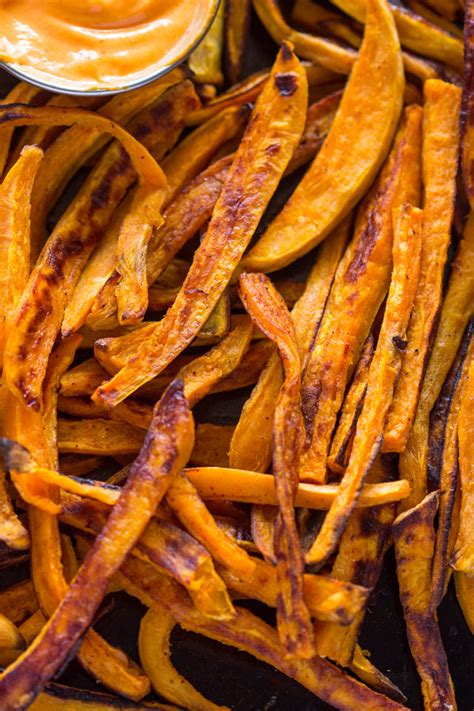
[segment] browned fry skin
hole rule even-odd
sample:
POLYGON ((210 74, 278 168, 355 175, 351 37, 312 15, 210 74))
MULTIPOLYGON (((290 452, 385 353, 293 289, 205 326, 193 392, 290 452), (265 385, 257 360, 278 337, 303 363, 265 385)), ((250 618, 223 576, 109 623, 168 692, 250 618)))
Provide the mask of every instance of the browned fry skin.
POLYGON ((435 534, 433 524, 438 502, 439 493, 435 492, 426 497, 419 505, 400 515, 394 523, 393 530, 400 598, 402 604, 410 648, 420 676, 425 708, 434 711, 442 711, 446 709, 456 709, 456 703, 451 679, 434 609, 431 604, 431 570, 435 541, 435 534))
MULTIPOLYGON (((35 105, 39 105, 45 102, 46 98, 46 92, 38 87, 20 81, 16 84, 2 101, 2 103, 9 104, 21 103, 35 105)), ((3 174, 7 163, 11 142, 13 136, 14 128, 3 126, 0 131, 0 178, 3 178, 3 174)))
POLYGON ((404 706, 370 689, 352 678, 325 660, 315 657, 311 660, 285 659, 282 654, 277 632, 253 614, 244 609, 236 608, 238 614, 230 621, 221 623, 206 620, 192 609, 192 607, 176 586, 168 582, 140 561, 128 559, 122 568, 118 577, 120 583, 128 593, 136 596, 149 607, 154 608, 156 600, 160 605, 165 605, 172 615, 183 628, 196 632, 249 653, 276 668, 297 681, 317 696, 341 711, 353 711, 361 706, 368 711, 403 711, 404 706))
POLYGON ((127 483, 101 534, 92 547, 66 595, 39 635, 22 657, 0 675, 0 702, 5 711, 26 708, 45 684, 62 666, 89 625, 106 591, 108 583, 140 536, 175 475, 187 461, 191 450, 193 437, 192 422, 183 393, 183 384, 176 380, 168 389, 156 407, 153 421, 140 454, 132 467, 127 483))
MULTIPOLYGON (((438 80, 430 80, 424 84, 424 109, 423 142, 422 158, 424 191, 423 216, 423 246, 419 287, 416 296, 407 336, 408 343, 403 357, 402 368, 387 421, 382 451, 403 451, 407 442, 411 425, 414 419, 421 388, 421 384, 429 353, 429 346, 435 334, 436 323, 441 303, 443 276, 451 234, 458 163, 459 131, 459 119, 461 92, 459 88, 438 80)), ((426 489, 424 482, 420 482, 415 501, 421 500, 426 489)))
MULTIPOLYGON (((352 513, 345 531, 341 538, 339 548, 331 573, 334 578, 373 589, 378 581, 386 548, 395 516, 395 504, 386 504, 382 506, 356 510, 352 513)), ((351 624, 344 627, 340 625, 316 623, 315 633, 317 652, 321 657, 327 657, 343 666, 351 666, 355 654, 358 635, 364 618, 365 609, 362 609, 351 624)), ((391 474, 389 468, 379 456, 374 463, 368 477, 369 483, 376 483, 387 480, 391 474)))
POLYGON ((250 0, 229 0, 225 6, 224 45, 224 60, 225 74, 227 82, 231 84, 238 82, 240 78, 248 28, 250 20, 251 4, 250 0))
POLYGON ((373 334, 370 334, 363 349, 355 370, 352 382, 345 397, 337 428, 332 440, 330 452, 328 459, 328 466, 333 472, 342 473, 347 467, 358 418, 361 412, 366 390, 369 370, 375 346, 373 334))
POLYGON ((459 469, 458 452, 458 429, 460 409, 468 379, 469 369, 474 357, 474 339, 472 331, 468 333, 452 373, 446 382, 447 388, 442 391, 439 401, 439 413, 436 405, 432 412, 430 421, 435 424, 440 419, 441 439, 441 447, 435 449, 435 457, 438 453, 438 462, 433 462, 438 467, 440 495, 437 532, 432 574, 432 604, 436 609, 443 599, 449 580, 449 562, 452 556, 459 523, 459 519, 455 511, 455 501, 458 488, 458 473, 459 469))
POLYGON ((93 398, 112 406, 123 400, 139 387, 159 373, 191 342, 207 319, 229 281, 280 179, 303 132, 307 103, 307 82, 305 72, 288 44, 284 44, 279 53, 272 71, 272 80, 268 82, 258 100, 215 207, 207 233, 195 254, 193 262, 179 294, 172 307, 149 337, 139 356, 132 356, 118 374, 96 391, 93 398))
MULTIPOLYGON (((261 471, 266 471, 271 463, 273 419, 275 406, 282 380, 280 361, 276 353, 270 357, 241 413, 229 450, 229 461, 231 467, 261 471)), ((299 352, 302 363, 306 361, 314 338, 318 330, 338 265, 346 245, 351 224, 351 220, 346 220, 335 231, 331 238, 320 247, 305 286, 305 291, 292 310, 292 319, 295 329, 299 352)))
POLYGON ((421 210, 404 203, 394 211, 393 258, 393 270, 382 323, 374 355, 370 365, 365 398, 357 425, 352 448, 347 467, 342 478, 338 496, 327 515, 306 559, 313 564, 321 564, 334 552, 339 538, 346 525, 350 512, 354 507, 366 476, 382 444, 384 426, 401 366, 401 355, 406 344, 406 332, 416 292, 420 270, 420 258, 422 246, 421 210))
POLYGON ((462 146, 461 147, 462 152, 461 161, 465 189, 472 211, 474 207, 474 186, 473 171, 474 149, 474 8, 472 0, 467 0, 466 5, 464 28, 465 76, 463 95, 462 101, 463 105, 462 146))
POLYGON ((459 470, 461 493, 461 504, 459 530, 452 562, 453 567, 462 574, 474 576, 474 553, 471 533, 474 507, 474 475, 472 471, 474 461, 473 444, 473 430, 472 416, 474 401, 474 361, 471 361, 466 383, 462 397, 458 419, 459 470))
POLYGON ((178 707, 160 702, 144 702, 130 706, 129 702, 110 695, 99 692, 68 687, 54 683, 49 683, 47 689, 38 695, 30 707, 31 711, 63 711, 67 709, 74 711, 146 711, 150 710, 159 711, 179 711, 178 707))
POLYGON ((306 365, 302 386, 302 406, 306 427, 306 440, 301 461, 300 478, 318 482, 324 481, 326 476, 327 454, 337 415, 342 404, 345 388, 378 311, 386 295, 390 283, 392 242, 392 209, 406 202, 413 205, 419 204, 421 186, 420 165, 422 109, 416 105, 407 108, 390 155, 377 181, 360 208, 352 241, 347 249, 338 269, 319 330, 306 365))
POLYGON ((309 613, 305 604, 302 584, 304 568, 303 558, 295 520, 293 506, 297 488, 299 457, 302 439, 302 425, 299 405, 300 391, 300 362, 293 323, 284 302, 267 277, 256 274, 242 274, 239 281, 239 293, 245 307, 254 322, 278 347, 284 373, 284 378, 275 408, 273 424, 273 467, 278 505, 278 513, 274 527, 274 543, 279 591, 277 599, 277 623, 283 648, 288 657, 309 658, 314 655, 314 645, 309 613))

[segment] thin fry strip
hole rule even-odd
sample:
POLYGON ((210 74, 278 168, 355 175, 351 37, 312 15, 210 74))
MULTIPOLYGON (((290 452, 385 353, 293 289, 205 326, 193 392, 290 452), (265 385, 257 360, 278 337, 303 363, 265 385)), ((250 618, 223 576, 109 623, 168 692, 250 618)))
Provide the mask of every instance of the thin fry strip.
POLYGON ((333 437, 327 463, 332 472, 342 473, 347 466, 358 419, 360 415, 366 391, 368 375, 375 345, 373 335, 370 334, 363 349, 355 370, 351 385, 345 397, 336 431, 333 437))
POLYGON ((193 435, 192 423, 183 394, 181 384, 177 382, 169 388, 155 409, 154 420, 147 436, 143 450, 133 466, 119 501, 110 514, 101 536, 95 542, 61 603, 27 651, 0 675, 0 700, 5 710, 24 709, 30 704, 46 682, 57 672, 69 655, 72 648, 91 623, 93 616, 105 593, 109 582, 140 536, 173 478, 185 463, 191 451, 193 435), (79 619, 77 615, 78 608, 81 612, 79 619))
POLYGON ((327 454, 337 415, 342 404, 345 389, 376 316, 389 288, 392 262, 392 210, 406 202, 416 206, 419 202, 421 188, 420 163, 422 109, 417 106, 407 107, 390 155, 378 179, 360 207, 353 238, 338 268, 321 324, 305 368, 302 387, 302 407, 306 428, 306 440, 301 461, 300 479, 319 482, 326 478, 327 454))
MULTIPOLYGON (((3 104, 11 104, 20 103, 36 105, 41 103, 45 96, 45 91, 37 87, 21 81, 16 84, 1 102, 3 104)), ((14 130, 13 127, 2 126, 0 133, 0 179, 2 178, 7 162, 14 130)))
POLYGON ((245 269, 269 272, 287 265, 310 250, 324 239, 350 211, 365 193, 378 171, 390 147, 402 108, 404 80, 399 42, 391 13, 384 0, 369 0, 364 39, 357 62, 347 84, 342 100, 327 138, 320 152, 284 207, 243 261, 245 269))
POLYGON ((473 313, 472 296, 474 289, 474 217, 472 212, 466 224, 462 239, 459 244, 457 253, 452 265, 447 289, 441 309, 440 317, 435 339, 431 350, 414 421, 410 431, 406 447, 400 456, 399 465, 401 476, 411 482, 411 494, 402 507, 409 508, 417 502, 426 488, 427 474, 429 417, 454 360, 469 320, 473 313))
POLYGON ((320 565, 334 551, 341 533, 344 529, 366 476, 382 444, 384 424, 389 409, 401 363, 400 354, 404 348, 406 333, 420 273, 421 237, 421 211, 405 203, 394 212, 393 259, 393 271, 382 324, 374 355, 370 365, 366 393, 361 413, 358 420, 353 445, 346 470, 342 479, 337 498, 328 513, 317 536, 306 557, 307 562, 320 565))
POLYGON ((278 508, 274 529, 274 547, 279 593, 277 601, 277 624, 282 645, 286 655, 299 658, 310 658, 314 653, 314 644, 308 609, 305 603, 302 583, 304 568, 303 558, 295 520, 293 507, 297 489, 299 457, 302 440, 302 422, 299 408, 300 386, 300 361, 295 332, 291 318, 281 297, 264 275, 242 274, 239 281, 239 293, 245 307, 254 322, 277 346, 283 367, 284 379, 276 402, 273 423, 273 467, 278 508))
POLYGON ((238 0, 228 0, 225 9, 224 42, 224 64, 226 79, 229 83, 234 84, 240 79, 247 34, 250 21, 251 7, 250 0, 245 0, 241 2, 238 0))
POLYGON ((116 421, 104 419, 78 420, 59 419, 58 424, 58 448, 61 453, 74 453, 110 456, 122 454, 137 454, 143 443, 144 433, 142 428, 122 421, 116 421))
MULTIPOLYGON (((403 357, 402 368, 387 421, 384 437, 383 451, 403 451, 406 445, 411 425, 415 416, 430 343, 435 334, 436 322, 441 303, 443 274, 450 240, 456 190, 456 176, 458 164, 459 130, 459 119, 461 92, 459 88, 438 80, 429 80, 424 87, 425 95, 422 157, 424 192, 423 215, 423 245, 420 280, 408 331, 408 345, 403 357)), ((420 497, 424 496, 422 487, 420 497)))
POLYGON ((400 515, 393 524, 393 531, 400 596, 403 609, 410 649, 421 678, 421 686, 426 709, 456 709, 456 703, 451 679, 435 613, 430 603, 431 595, 431 569, 435 540, 433 524, 438 502, 438 492, 433 492, 414 508, 400 515))
MULTIPOLYGON (((460 355, 459 363, 454 366, 453 381, 451 391, 447 396, 448 401, 443 424, 443 428, 441 461, 439 465, 439 481, 440 493, 438 515, 438 523, 432 571, 432 603, 435 608, 439 606, 444 596, 449 580, 449 563, 453 554, 453 549, 458 533, 459 518, 454 511, 456 494, 459 486, 458 481, 459 462, 458 455, 458 429, 460 409, 468 379, 469 368, 474 358, 474 338, 471 334, 465 353, 460 355)), ((431 414, 435 417, 436 407, 431 414)))
POLYGON ((474 547, 470 533, 472 526, 474 491, 474 475, 472 471, 474 461, 472 429, 472 415, 474 403, 474 360, 470 363, 468 376, 461 402, 458 420, 459 467, 461 493, 461 503, 459 527, 455 550, 451 565, 459 572, 466 575, 474 576, 474 547))
MULTIPOLYGON (((232 439, 229 451, 230 466, 234 468, 266 471, 271 463, 272 449, 273 415, 282 379, 279 357, 275 353, 268 361, 242 411, 232 439)), ((300 357, 303 363, 307 359, 312 342, 319 327, 336 271, 346 244, 350 227, 350 220, 346 220, 320 248, 307 281, 304 292, 292 311, 292 319, 295 329, 300 357)))
POLYGON ((176 669, 171 660, 170 638, 172 631, 177 624, 166 608, 162 606, 158 613, 158 604, 155 609, 148 611, 141 620, 138 644, 141 663, 151 681, 154 690, 162 697, 184 708, 195 709, 195 711, 231 711, 226 707, 216 705, 201 695, 176 669))
POLYGON ((247 610, 239 608, 236 617, 231 621, 223 623, 215 623, 206 620, 194 612, 189 604, 176 588, 140 562, 127 560, 118 577, 125 590, 153 609, 155 601, 167 607, 172 615, 184 629, 188 629, 247 652, 278 669, 290 677, 295 679, 317 696, 342 711, 351 711, 361 705, 369 711, 402 711, 405 707, 367 688, 324 660, 316 657, 310 660, 288 660, 283 657, 278 637, 275 630, 247 610))
POLYGON ((193 339, 210 314, 230 279, 246 247, 271 196, 275 189, 303 132, 307 99, 307 83, 304 71, 288 44, 282 46, 272 71, 273 80, 267 84, 257 102, 252 119, 242 139, 214 210, 207 233, 195 254, 193 262, 179 294, 174 303, 142 349, 139 360, 132 357, 117 375, 97 390, 92 398, 112 406, 123 400, 135 390, 161 372, 193 339), (244 194, 251 195, 250 203, 236 197, 244 194), (268 146, 273 153, 272 161, 268 161, 268 146))

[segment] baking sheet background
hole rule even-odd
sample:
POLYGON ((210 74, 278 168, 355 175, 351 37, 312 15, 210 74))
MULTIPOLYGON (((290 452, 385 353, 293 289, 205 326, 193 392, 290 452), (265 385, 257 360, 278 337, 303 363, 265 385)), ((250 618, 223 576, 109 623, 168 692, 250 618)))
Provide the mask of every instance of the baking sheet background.
MULTIPOLYGON (((179 670, 203 693, 215 702, 231 707, 235 711, 321 711, 332 708, 315 697, 296 683, 250 656, 175 627, 173 634, 173 660, 179 670)), ((397 588, 393 551, 388 551, 379 585, 371 597, 360 641, 363 649, 371 650, 371 660, 407 695, 409 709, 419 711, 423 708, 418 677, 408 647, 397 588)), ((474 641, 464 621, 451 583, 446 597, 439 610, 440 626, 456 691, 459 711, 474 711, 474 641)), ((121 647, 137 662, 137 638, 139 622, 145 608, 126 594, 117 594, 115 608, 96 624, 96 629, 113 644, 121 647)), ((249 390, 207 397, 194 409, 198 420, 226 424, 234 423, 249 390)), ((271 64, 275 55, 276 48, 257 19, 253 16, 246 58, 245 74, 271 64)), ((72 686, 106 691, 86 674, 76 662, 72 662, 58 681, 72 686)), ((0 586, 4 587, 28 576, 28 565, 21 565, 17 570, 2 571, 0 586)), ((302 277, 311 263, 310 255, 286 271, 302 277)), ((0 69, 0 95, 4 95, 16 81, 0 69)), ((291 188, 291 184, 285 184, 270 207, 265 222, 291 188)), ((248 603, 248 607, 272 622, 272 612, 258 603, 248 603)))

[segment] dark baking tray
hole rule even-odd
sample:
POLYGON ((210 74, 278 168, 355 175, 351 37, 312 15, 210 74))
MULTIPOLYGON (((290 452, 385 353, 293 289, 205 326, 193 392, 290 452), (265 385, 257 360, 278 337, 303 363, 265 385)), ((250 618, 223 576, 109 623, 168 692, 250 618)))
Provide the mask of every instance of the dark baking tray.
MULTIPOLYGON (((308 692, 297 683, 248 655, 205 638, 175 628, 173 635, 173 660, 180 671, 203 693, 215 702, 231 707, 235 711, 321 711, 332 708, 308 692)), ((418 677, 408 646, 398 593, 393 554, 388 552, 379 584, 372 595, 361 636, 361 647, 371 651, 371 660, 406 694, 408 708, 418 711, 423 708, 418 677)), ((456 691, 459 711, 474 711, 474 686, 472 679, 474 664, 474 641, 464 621, 451 583, 439 611, 440 626, 456 691)), ((97 630, 112 643, 123 648, 137 662, 137 638, 139 623, 144 610, 142 605, 125 594, 116 594, 114 608, 96 624, 97 630)), ((198 420, 224 424, 235 423, 248 391, 206 398, 194 411, 198 420)), ((249 33, 249 40, 245 60, 245 73, 270 65, 274 58, 276 48, 257 19, 253 15, 249 33)), ((65 684, 85 689, 107 691, 85 674, 75 661, 58 680, 65 684)), ((0 587, 4 587, 29 575, 27 564, 16 570, 2 571, 0 587)), ((16 80, 0 70, 0 95, 4 95, 16 80)), ((309 255, 289 270, 298 276, 305 273, 312 259, 309 255)), ((247 603, 251 609, 272 623, 272 612, 262 605, 247 603)), ((270 216, 292 187, 291 183, 283 188, 269 209, 270 216)))

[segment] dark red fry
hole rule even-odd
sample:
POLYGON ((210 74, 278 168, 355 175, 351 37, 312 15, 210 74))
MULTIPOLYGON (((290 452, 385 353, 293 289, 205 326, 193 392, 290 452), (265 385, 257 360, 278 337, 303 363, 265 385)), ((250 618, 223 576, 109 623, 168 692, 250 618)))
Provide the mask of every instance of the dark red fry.
POLYGON ((278 347, 284 373, 284 380, 276 403, 273 424, 273 468, 278 505, 278 513, 274 527, 274 552, 276 560, 279 591, 277 602, 277 621, 280 637, 287 657, 310 658, 314 655, 314 643, 309 613, 304 600, 303 584, 304 562, 293 509, 298 483, 299 458, 302 442, 302 421, 299 403, 300 399, 300 361, 295 331, 291 317, 283 300, 266 276, 261 274, 242 274, 239 281, 239 293, 244 306, 254 322, 278 347))

